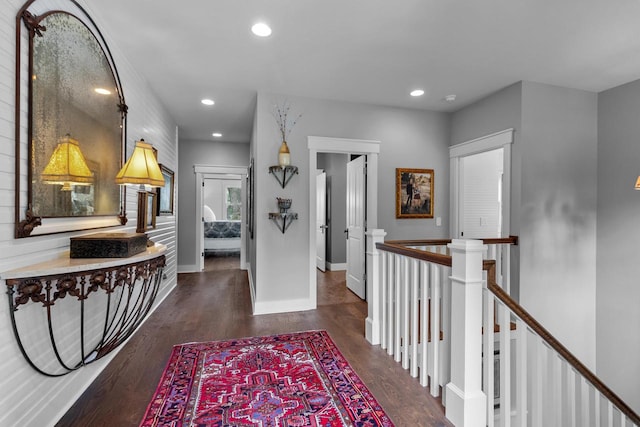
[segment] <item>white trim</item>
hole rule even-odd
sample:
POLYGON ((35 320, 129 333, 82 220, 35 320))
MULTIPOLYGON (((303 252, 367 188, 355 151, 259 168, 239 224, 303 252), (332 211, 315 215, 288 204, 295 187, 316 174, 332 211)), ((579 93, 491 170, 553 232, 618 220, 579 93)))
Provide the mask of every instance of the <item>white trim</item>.
POLYGON ((476 154, 484 151, 488 151, 502 147, 505 145, 513 143, 513 137, 514 129, 510 128, 505 130, 491 134, 451 146, 450 149, 450 158, 457 157, 463 157, 472 154, 476 154))
POLYGON ((200 271, 198 265, 193 264, 195 265, 178 265, 177 268, 177 273, 191 273, 198 272, 200 271))
MULTIPOLYGON (((246 178, 248 174, 248 166, 229 166, 201 165, 197 164, 193 166, 196 177, 195 181, 196 189, 195 187, 196 202, 195 206, 196 212, 202 212, 203 201, 202 198, 202 190, 204 179, 240 179, 241 183, 241 197, 243 201, 241 208, 241 236, 240 269, 247 269, 246 242, 247 231, 246 228, 246 214, 245 210, 246 190, 246 178)), ((198 220, 198 214, 194 225, 196 229, 196 258, 198 262, 195 272, 204 270, 204 260, 203 256, 204 248, 204 233, 202 219, 198 220)))
POLYGON ((327 269, 330 271, 342 271, 346 270, 347 264, 345 263, 332 263, 328 262, 327 265, 327 269))
POLYGON ((254 281, 252 273, 251 265, 248 261, 246 264, 246 269, 248 273, 248 279, 250 290, 252 309, 252 313, 255 313, 255 303, 256 299, 255 292, 254 281))
POLYGON ((514 137, 514 129, 510 128, 505 130, 461 143, 450 147, 450 189, 451 193, 450 202, 450 235, 454 238, 461 238, 460 233, 460 210, 462 193, 460 190, 461 183, 459 178, 461 165, 460 162, 463 157, 497 149, 503 148, 504 152, 503 160, 502 217, 502 224, 501 237, 506 237, 510 235, 511 179, 511 154, 514 137))
POLYGON ((316 308, 316 297, 312 295, 312 298, 305 299, 289 300, 270 301, 254 302, 253 315, 273 314, 312 310, 316 308))
POLYGON ((321 152, 328 153, 361 154, 367 156, 367 204, 366 208, 367 216, 367 229, 377 229, 378 181, 378 157, 380 150, 380 141, 312 136, 308 136, 309 162, 309 212, 310 216, 309 223, 309 292, 312 308, 316 308, 317 302, 316 245, 316 185, 315 174, 317 167, 317 154, 321 152))
POLYGON ((334 153, 360 154, 379 153, 380 151, 380 141, 372 140, 349 139, 328 137, 308 136, 308 148, 316 150, 317 152, 334 153))

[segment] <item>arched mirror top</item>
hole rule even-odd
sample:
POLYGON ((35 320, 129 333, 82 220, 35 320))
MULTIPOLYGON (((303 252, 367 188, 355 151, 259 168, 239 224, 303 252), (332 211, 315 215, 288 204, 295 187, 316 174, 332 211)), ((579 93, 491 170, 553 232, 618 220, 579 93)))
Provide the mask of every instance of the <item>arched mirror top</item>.
POLYGON ((126 222, 123 190, 115 183, 114 179, 123 162, 127 109, 116 67, 104 38, 85 10, 74 1, 33 0, 26 3, 16 17, 17 44, 16 91, 16 227, 15 234, 16 238, 60 232, 121 225, 126 222))

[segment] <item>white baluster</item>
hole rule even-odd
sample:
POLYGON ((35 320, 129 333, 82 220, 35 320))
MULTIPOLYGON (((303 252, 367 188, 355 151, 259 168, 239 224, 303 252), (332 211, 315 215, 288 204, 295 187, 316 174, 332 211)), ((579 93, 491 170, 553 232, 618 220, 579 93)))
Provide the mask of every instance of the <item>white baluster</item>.
POLYGON ((601 427, 601 397, 600 393, 596 390, 594 388, 594 413, 595 427, 601 427))
POLYGON ((380 274, 382 278, 381 297, 381 323, 380 327, 381 331, 381 349, 387 349, 388 343, 387 337, 388 325, 388 309, 389 299, 388 301, 389 284, 388 267, 390 256, 389 252, 382 252, 382 258, 380 274))
POLYGON ((395 272, 394 315, 395 313, 394 322, 394 351, 393 349, 394 359, 397 363, 401 361, 401 330, 402 312, 401 308, 402 304, 401 296, 402 286, 402 261, 404 257, 397 255, 395 257, 395 272))
POLYGON ((430 309, 430 319, 429 319, 431 327, 430 334, 431 338, 429 356, 430 363, 429 370, 431 375, 430 386, 430 394, 435 397, 439 395, 440 377, 440 356, 441 346, 440 335, 441 303, 442 279, 440 266, 431 263, 429 270, 429 274, 431 286, 430 309))
POLYGON ((429 264, 425 261, 420 261, 420 267, 421 287, 420 291, 421 299, 420 327, 421 333, 420 352, 420 384, 424 387, 428 386, 429 366, 428 364, 429 360, 429 342, 428 338, 429 328, 429 293, 433 285, 428 274, 429 270, 429 264))
POLYGON ((485 287, 484 300, 483 343, 483 388, 487 397, 487 427, 493 427, 495 423, 494 406, 494 388, 495 384, 494 371, 494 324, 495 320, 494 313, 495 307, 494 296, 485 287))
POLYGON ((388 294, 388 318, 387 316, 388 328, 387 332, 388 342, 387 352, 390 356, 394 354, 395 344, 395 338, 394 334, 395 328, 395 311, 396 307, 395 294, 395 290, 397 282, 396 277, 397 255, 393 254, 390 254, 389 258, 387 275, 389 279, 388 294))
POLYGON ((402 294, 402 318, 401 320, 402 324, 401 329, 402 333, 401 348, 402 355, 401 356, 403 369, 409 369, 409 353, 410 331, 410 277, 409 258, 403 255, 401 264, 402 272, 402 280, 401 284, 402 294))
MULTIPOLYGON (((410 342, 411 344, 410 348, 411 352, 410 361, 410 375, 415 379, 418 375, 418 359, 419 317, 419 278, 419 261, 416 259, 411 259, 411 295, 410 299, 411 311, 411 321, 410 334, 411 338, 410 342)), ((422 334, 426 331, 422 330, 422 334)))
POLYGON ((535 335, 532 343, 533 349, 532 351, 533 355, 531 394, 531 427, 543 427, 543 385, 544 383, 543 378, 546 372, 546 347, 539 336, 535 335))
POLYGON ((516 319, 516 326, 516 403, 517 425, 520 427, 527 427, 527 400, 528 388, 527 367, 528 363, 527 342, 528 334, 526 324, 520 319, 516 319))
POLYGON ((500 405, 500 427, 511 427, 511 330, 510 311, 505 305, 499 304, 498 309, 499 313, 500 339, 500 405))
POLYGON ((554 352, 552 356, 552 367, 551 371, 553 376, 553 387, 555 399, 552 403, 555 425, 561 426, 563 417, 563 403, 564 399, 562 387, 562 366, 563 362, 558 355, 554 352))
POLYGON ((576 427, 576 387, 575 383, 576 379, 576 374, 572 367, 567 364, 567 372, 566 376, 567 384, 567 392, 566 392, 568 401, 567 410, 568 411, 567 418, 567 425, 570 427, 576 427))

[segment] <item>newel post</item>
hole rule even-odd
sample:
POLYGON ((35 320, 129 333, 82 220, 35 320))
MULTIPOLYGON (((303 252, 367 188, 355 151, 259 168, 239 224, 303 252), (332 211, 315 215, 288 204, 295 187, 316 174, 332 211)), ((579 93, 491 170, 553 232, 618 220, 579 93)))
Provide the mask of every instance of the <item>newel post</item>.
POLYGON ((448 246, 452 254, 451 300, 451 380, 446 387, 446 402, 445 415, 456 427, 484 427, 486 423, 486 397, 481 388, 482 354, 482 298, 483 276, 482 264, 483 246, 482 241, 472 240, 454 240, 448 246))
POLYGON ((373 345, 380 345, 380 322, 382 313, 381 300, 380 251, 377 250, 376 243, 383 242, 387 233, 381 229, 372 229, 366 232, 366 297, 368 305, 368 314, 365 324, 365 336, 368 342, 373 345))

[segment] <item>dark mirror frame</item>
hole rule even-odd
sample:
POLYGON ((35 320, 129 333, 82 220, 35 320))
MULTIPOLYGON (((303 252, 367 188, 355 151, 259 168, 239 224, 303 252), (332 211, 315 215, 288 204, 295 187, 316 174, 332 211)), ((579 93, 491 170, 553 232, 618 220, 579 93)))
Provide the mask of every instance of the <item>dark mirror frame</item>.
POLYGON ((16 60, 15 135, 15 238, 123 225, 127 223, 125 203, 126 197, 124 186, 120 190, 119 215, 42 218, 35 215, 31 208, 33 197, 31 182, 35 173, 32 169, 32 134, 33 124, 31 120, 32 100, 30 78, 24 79, 24 76, 31 76, 33 68, 33 38, 42 36, 46 29, 40 22, 53 13, 62 13, 70 15, 82 23, 95 38, 101 48, 110 67, 117 89, 118 103, 117 107, 120 114, 120 126, 119 167, 124 163, 127 109, 120 79, 114 60, 103 36, 93 20, 83 8, 74 0, 68 0, 63 7, 56 1, 55 9, 50 5, 54 2, 46 0, 28 0, 16 15, 16 60), (24 64, 21 58, 28 58, 28 63, 24 64), (26 167, 27 177, 22 172, 26 167), (27 96, 22 95, 23 91, 27 92, 27 96), (27 40, 26 46, 22 45, 27 40), (26 126, 21 125, 26 121, 26 126))

